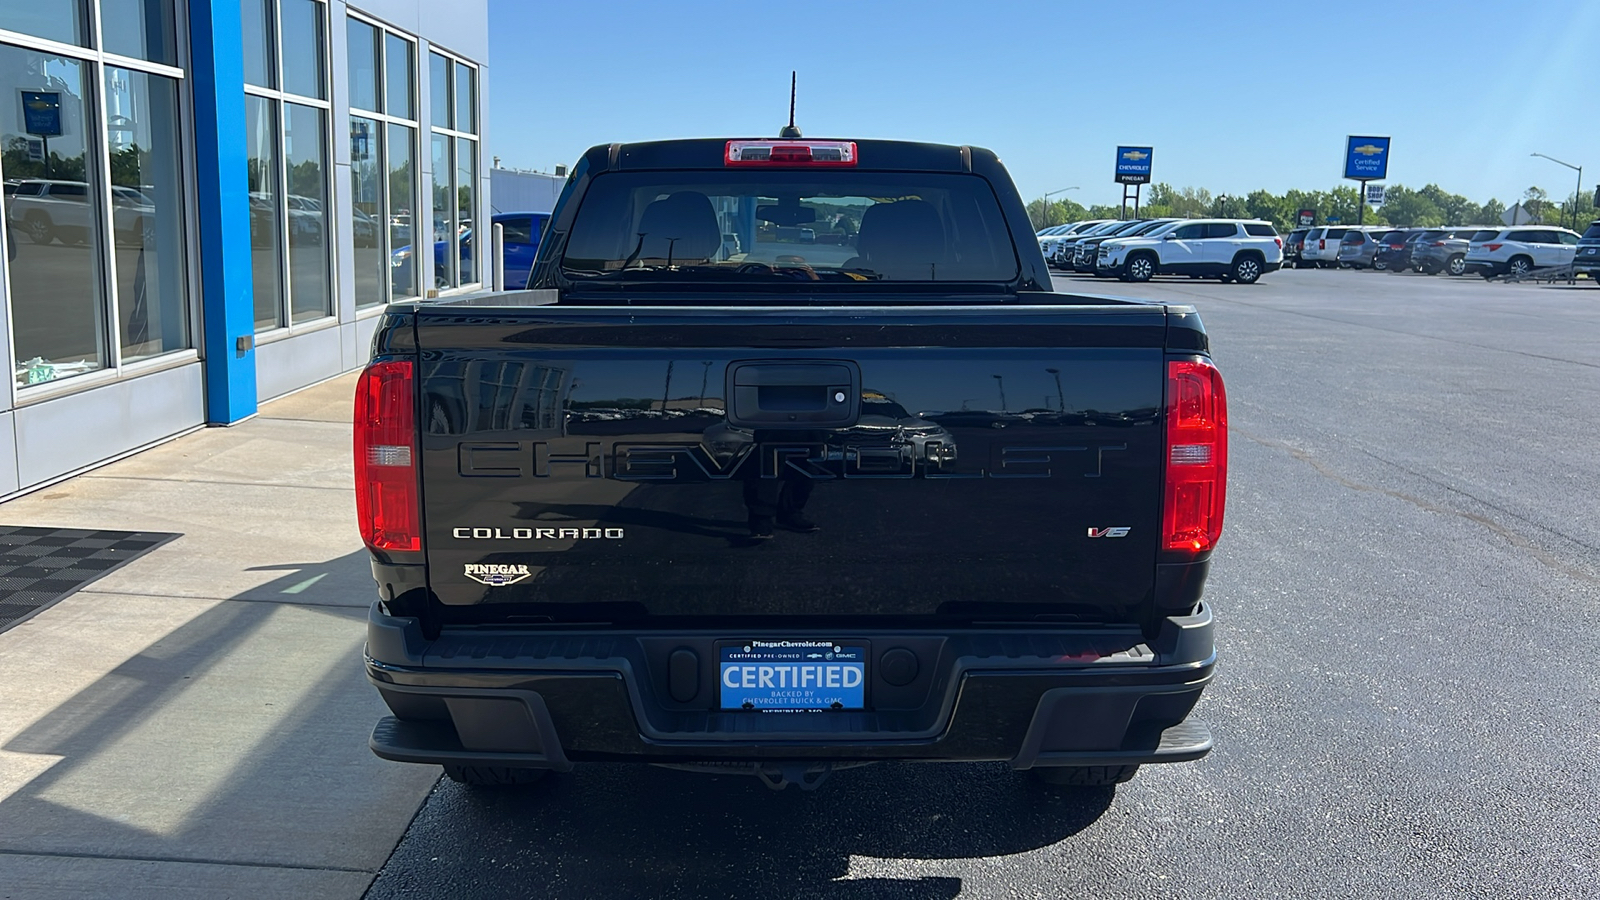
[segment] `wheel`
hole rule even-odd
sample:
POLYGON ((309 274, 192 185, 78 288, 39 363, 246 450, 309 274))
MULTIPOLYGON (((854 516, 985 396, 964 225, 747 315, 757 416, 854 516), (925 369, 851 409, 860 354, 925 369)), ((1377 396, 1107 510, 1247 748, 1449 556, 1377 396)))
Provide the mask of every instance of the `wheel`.
POLYGON ((1384 271, 1388 269, 1388 262, 1380 258, 1375 258, 1372 266, 1375 271, 1384 271))
POLYGON ((1446 264, 1445 270, 1450 276, 1457 277, 1463 275, 1466 270, 1464 255, 1459 254, 1450 256, 1446 264))
POLYGON ((23 228, 32 242, 36 244, 49 244, 55 239, 55 229, 49 217, 43 213, 35 211, 28 214, 23 224, 23 228))
POLYGON ((1520 255, 1511 259, 1508 264, 1507 274, 1511 276, 1519 278, 1527 276, 1531 271, 1533 267, 1530 257, 1520 255))
POLYGON ((1148 282, 1155 273, 1155 259, 1147 253, 1137 254, 1126 262, 1126 271, 1130 282, 1148 282))
POLYGON ((443 765, 444 775, 456 783, 477 787, 510 787, 530 785, 542 780, 550 770, 541 769, 491 766, 477 766, 443 765))
POLYGON ((1030 770, 1037 779, 1047 784, 1059 786, 1109 786, 1129 782, 1139 770, 1139 765, 1126 765, 1124 766, 1085 766, 1039 767, 1030 770))
POLYGON ((1240 284, 1247 285, 1255 283, 1260 277, 1262 273, 1262 263, 1255 255, 1241 255, 1234 260, 1231 272, 1232 279, 1240 284))

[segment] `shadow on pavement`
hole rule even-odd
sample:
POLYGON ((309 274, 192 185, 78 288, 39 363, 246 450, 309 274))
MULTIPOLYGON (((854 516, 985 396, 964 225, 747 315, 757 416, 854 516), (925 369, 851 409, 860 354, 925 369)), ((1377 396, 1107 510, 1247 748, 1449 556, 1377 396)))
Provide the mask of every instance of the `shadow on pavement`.
POLYGON ((367 895, 369 899, 409 896, 594 898, 598 897, 834 897, 955 898, 963 889, 962 878, 930 873, 927 862, 1013 855, 1050 846, 1090 826, 1111 806, 1112 789, 1054 790, 1000 764, 882 764, 838 772, 815 793, 769 791, 753 777, 700 775, 640 765, 580 765, 572 774, 511 791, 477 790, 442 781, 367 895))
MULTIPOLYGON (((245 595, 271 596, 278 602, 206 601, 106 595, 102 597, 104 621, 84 625, 76 638, 60 637, 91 663, 98 632, 107 632, 106 646, 118 646, 118 620, 154 639, 144 648, 28 726, 0 749, 42 756, 46 768, 0 800, 0 852, 321 868, 360 882, 382 864, 437 772, 395 768, 372 757, 366 740, 383 707, 364 677, 361 660, 367 595, 335 597, 324 585, 350 583, 369 566, 362 551, 321 563, 302 565, 245 595), (186 608, 204 610, 183 622, 186 608), (182 622, 168 632, 161 621, 182 622)), ((72 666, 73 660, 39 660, 39 679, 46 679, 51 665, 72 666)), ((242 868, 236 887, 252 884, 260 869, 242 868)))

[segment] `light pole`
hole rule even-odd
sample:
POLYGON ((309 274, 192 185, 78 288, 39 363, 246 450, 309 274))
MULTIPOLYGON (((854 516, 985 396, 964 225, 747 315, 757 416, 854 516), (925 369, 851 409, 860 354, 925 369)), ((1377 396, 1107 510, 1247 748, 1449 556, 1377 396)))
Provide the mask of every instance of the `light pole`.
POLYGON ((1057 368, 1046 368, 1046 372, 1050 374, 1054 377, 1057 389, 1058 407, 1059 411, 1064 414, 1064 397, 1060 377, 1060 370, 1057 368))
POLYGON ((992 377, 997 379, 999 395, 1001 400, 1002 408, 1001 412, 1004 414, 1008 411, 1007 403, 1004 391, 1003 380, 1003 376, 995 373, 992 377))
POLYGON ((1573 218, 1573 230, 1577 231, 1578 221, 1578 198, 1581 194, 1581 187, 1582 167, 1567 163, 1544 154, 1535 152, 1530 154, 1530 156, 1543 158, 1575 170, 1577 174, 1577 188, 1574 195, 1573 218))
POLYGON ((1064 193, 1071 190, 1079 189, 1079 185, 1061 189, 1045 193, 1042 197, 1041 210, 1041 228, 1048 227, 1048 198, 1054 195, 1064 193))

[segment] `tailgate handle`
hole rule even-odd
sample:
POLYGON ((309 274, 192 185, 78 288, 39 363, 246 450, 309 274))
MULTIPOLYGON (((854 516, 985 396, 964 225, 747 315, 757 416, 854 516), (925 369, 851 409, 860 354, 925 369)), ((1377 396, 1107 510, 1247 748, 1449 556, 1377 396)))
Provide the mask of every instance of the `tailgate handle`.
POLYGON ((861 383, 859 368, 854 362, 835 360, 750 360, 730 362, 727 372, 728 420, 730 424, 749 427, 796 427, 837 428, 853 426, 859 418, 861 383))

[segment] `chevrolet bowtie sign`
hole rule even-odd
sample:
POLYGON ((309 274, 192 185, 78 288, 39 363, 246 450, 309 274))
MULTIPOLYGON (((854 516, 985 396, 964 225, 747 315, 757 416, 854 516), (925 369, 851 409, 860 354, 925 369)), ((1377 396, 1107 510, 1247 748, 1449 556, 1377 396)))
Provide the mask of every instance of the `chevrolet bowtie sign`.
POLYGON ((1118 184, 1142 184, 1151 182, 1151 163, 1153 147, 1140 147, 1118 146, 1115 170, 1115 179, 1118 184))
POLYGON ((1344 178, 1363 181, 1374 180, 1382 180, 1386 179, 1390 137, 1350 136, 1347 141, 1347 148, 1344 178))

